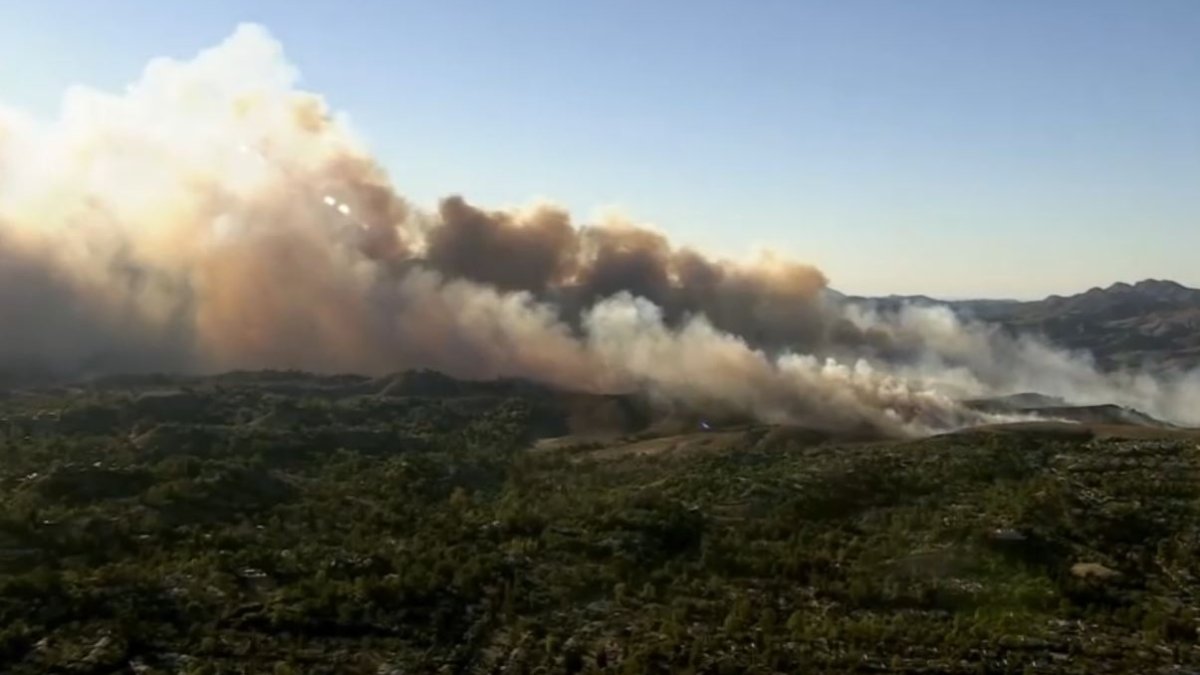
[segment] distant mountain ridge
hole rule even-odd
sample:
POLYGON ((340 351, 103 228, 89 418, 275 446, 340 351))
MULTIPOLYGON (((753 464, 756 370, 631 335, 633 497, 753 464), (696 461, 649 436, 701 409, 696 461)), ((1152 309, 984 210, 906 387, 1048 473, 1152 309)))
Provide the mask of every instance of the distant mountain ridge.
POLYGON ((1133 284, 1118 282, 1104 288, 1095 287, 1081 293, 1067 296, 1053 295, 1034 301, 1002 300, 941 300, 922 295, 881 297, 841 296, 844 302, 864 304, 886 311, 906 305, 946 306, 965 317, 1000 324, 1015 331, 1039 334, 1060 347, 1091 352, 1101 366, 1106 368, 1139 367, 1155 369, 1188 369, 1200 367, 1200 289, 1191 288, 1170 280, 1146 279, 1133 284))

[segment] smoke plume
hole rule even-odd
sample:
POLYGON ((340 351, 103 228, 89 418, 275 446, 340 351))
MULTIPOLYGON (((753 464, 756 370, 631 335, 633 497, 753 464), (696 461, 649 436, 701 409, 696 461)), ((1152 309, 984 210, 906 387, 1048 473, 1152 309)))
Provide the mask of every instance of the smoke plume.
POLYGON ((45 123, 0 107, 0 370, 36 369, 67 375, 156 370, 206 371, 266 367, 380 373, 425 366, 463 377, 524 376, 571 388, 598 391, 639 389, 667 402, 836 428, 865 425, 895 433, 917 433, 989 421, 955 402, 961 397, 1027 389, 1123 402, 1184 421, 1197 410, 1196 379, 1165 382, 1137 375, 1103 375, 1086 361, 1030 339, 1014 340, 937 310, 910 309, 887 317, 830 303, 821 271, 768 253, 750 262, 715 259, 627 221, 575 224, 567 212, 549 204, 496 212, 451 195, 431 214, 409 205, 353 133, 319 96, 296 88, 298 74, 265 30, 248 25, 190 61, 157 60, 121 95, 79 87, 66 92, 58 119, 45 123))

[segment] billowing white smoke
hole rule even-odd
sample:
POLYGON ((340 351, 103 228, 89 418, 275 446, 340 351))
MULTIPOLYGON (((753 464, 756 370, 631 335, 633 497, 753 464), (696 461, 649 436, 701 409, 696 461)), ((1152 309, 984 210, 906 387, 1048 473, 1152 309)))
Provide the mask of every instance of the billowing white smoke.
POLYGON ((825 280, 818 270, 770 256, 749 265, 715 260, 670 245, 659 233, 623 224, 576 228, 563 211, 544 205, 517 212, 483 212, 453 197, 434 215, 408 206, 343 121, 334 119, 321 97, 295 89, 297 74, 262 28, 241 26, 227 41, 187 62, 157 60, 120 96, 78 87, 66 93, 60 117, 49 124, 0 108, 0 370, 39 369, 70 375, 128 370, 212 371, 233 368, 292 367, 328 371, 386 372, 422 366, 468 377, 526 376, 577 389, 612 390, 639 387, 674 402, 839 428, 866 426, 895 433, 920 433, 995 419, 963 408, 950 393, 986 394, 1028 389, 1127 403, 1182 420, 1195 408, 1196 383, 1098 375, 1091 365, 1030 340, 1007 340, 941 312, 914 309, 891 317, 845 312, 819 301, 825 280), (915 345, 918 357, 896 367, 874 357, 880 345, 915 345))
POLYGON ((1135 408, 1161 418, 1188 425, 1200 425, 1200 371, 1160 374, 1132 371, 1102 372, 1089 354, 1067 352, 1030 335, 1010 336, 994 325, 964 321, 947 307, 910 305, 886 316, 857 307, 845 308, 846 316, 861 329, 875 328, 887 331, 898 343, 919 345, 918 357, 904 366, 892 366, 898 375, 923 381, 941 391, 954 392, 960 397, 978 397, 1017 392, 1035 392, 1058 397, 1077 405, 1115 404, 1135 408))

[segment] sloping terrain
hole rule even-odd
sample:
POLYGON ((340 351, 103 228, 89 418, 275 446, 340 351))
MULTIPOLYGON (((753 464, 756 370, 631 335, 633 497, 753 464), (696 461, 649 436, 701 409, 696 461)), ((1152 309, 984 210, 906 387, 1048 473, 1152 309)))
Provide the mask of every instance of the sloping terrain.
MULTIPOLYGON (((1175 430, 1156 440, 1110 437, 1079 424, 973 431, 905 442, 836 439, 809 429, 744 424, 697 426, 683 415, 654 420, 634 398, 569 396, 520 382, 462 383, 428 372, 382 378, 320 377, 299 373, 237 373, 214 378, 112 378, 74 388, 12 392, 0 405, 0 673, 674 673, 907 672, 1167 673, 1200 667, 1196 622, 1200 621, 1200 441, 1175 430)), ((1018 396, 1025 405, 1054 402, 1018 396)))
POLYGON ((1145 280, 1133 285, 1118 283, 1104 289, 1095 288, 1081 294, 1067 297, 1052 296, 1042 301, 1009 306, 987 317, 1019 331, 1034 331, 1044 334, 1057 344, 1070 348, 1090 351, 1101 364, 1109 367, 1147 365, 1165 368, 1192 368, 1200 365, 1200 290, 1188 288, 1170 281, 1145 280))
POLYGON ((965 401, 966 405, 978 410, 997 414, 1014 413, 1032 414, 1042 419, 1077 423, 1083 425, 1116 425, 1163 429, 1171 429, 1175 426, 1134 409, 1111 404, 1071 406, 1064 400, 1035 393, 1021 393, 1007 396, 965 401))
POLYGON ((895 296, 880 298, 847 297, 845 301, 863 303, 886 310, 908 304, 949 306, 965 316, 1003 325, 1014 332, 1040 334, 1062 348, 1089 352, 1103 368, 1140 367, 1160 370, 1200 368, 1200 290, 1163 280, 1144 280, 1135 284, 1119 283, 1069 296, 1053 295, 1037 301, 985 300, 944 301, 922 296, 895 296))

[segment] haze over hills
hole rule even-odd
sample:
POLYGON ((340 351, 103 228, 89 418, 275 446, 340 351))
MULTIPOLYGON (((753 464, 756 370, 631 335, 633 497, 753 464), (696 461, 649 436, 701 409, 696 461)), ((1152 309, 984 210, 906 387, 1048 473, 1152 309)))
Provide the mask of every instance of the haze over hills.
POLYGON ((1065 349, 1088 352, 1105 369, 1137 367, 1158 370, 1189 370, 1200 366, 1200 289, 1190 288, 1169 280, 1146 279, 1133 284, 1118 282, 1104 288, 1096 287, 1074 295, 1051 295, 1041 300, 1027 301, 996 299, 942 300, 926 296, 844 297, 845 302, 864 304, 893 312, 904 306, 946 306, 965 317, 1001 324, 1014 332, 1036 334, 1065 349))
POLYGON ((1040 302, 988 308, 1001 310, 993 313, 981 311, 979 317, 1001 322, 1018 330, 1034 330, 1047 336, 1056 343, 1071 349, 1087 349, 1104 367, 1149 366, 1164 368, 1189 369, 1200 366, 1200 291, 1169 281, 1146 280, 1133 284, 1117 283, 1105 289, 1094 288, 1084 293, 1067 297, 1051 296, 1040 302))
MULTIPOLYGON (((834 303, 864 306, 883 313, 897 313, 909 308, 946 307, 967 320, 997 325, 1016 335, 1035 335, 1057 346, 1093 356, 1103 369, 1136 367, 1161 370, 1193 368, 1200 364, 1200 291, 1171 281, 1146 280, 1131 284, 1121 282, 1069 296, 1052 295, 1037 301, 994 299, 941 300, 927 296, 845 296, 831 289, 826 294, 834 303)), ((561 433, 588 435, 655 429, 657 433, 696 427, 700 419, 749 422, 753 417, 703 405, 671 411, 651 404, 644 396, 575 394, 531 380, 514 378, 464 383, 433 371, 411 371, 382 377, 345 376, 322 381, 318 388, 302 374, 272 376, 247 373, 243 377, 276 383, 266 388, 285 394, 352 395, 469 395, 506 393, 544 400, 559 398, 561 419, 573 421, 561 433)), ((1036 392, 1018 392, 1005 395, 965 400, 967 408, 994 415, 1066 420, 1086 425, 1107 425, 1167 428, 1173 426, 1140 410, 1107 402, 1085 404, 1036 392)), ((54 384, 82 384, 86 389, 145 388, 157 383, 170 389, 210 379, 168 374, 144 376, 106 375, 80 383, 33 369, 0 372, 0 387, 16 388, 54 384)), ((880 428, 865 425, 852 432, 837 428, 840 437, 889 435, 880 428)), ((237 381, 243 376, 233 372, 210 381, 237 381)), ((809 425, 813 429, 833 430, 818 421, 809 425)))

